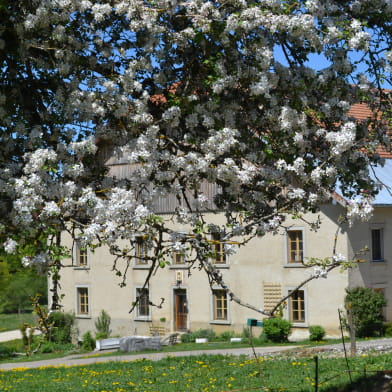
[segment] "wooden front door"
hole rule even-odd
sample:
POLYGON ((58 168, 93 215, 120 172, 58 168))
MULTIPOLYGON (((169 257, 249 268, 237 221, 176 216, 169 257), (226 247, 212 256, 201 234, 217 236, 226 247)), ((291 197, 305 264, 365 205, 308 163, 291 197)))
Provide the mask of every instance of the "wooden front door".
POLYGON ((187 316, 188 312, 186 290, 184 289, 174 289, 174 317, 175 323, 174 328, 179 331, 183 331, 187 330, 187 316))

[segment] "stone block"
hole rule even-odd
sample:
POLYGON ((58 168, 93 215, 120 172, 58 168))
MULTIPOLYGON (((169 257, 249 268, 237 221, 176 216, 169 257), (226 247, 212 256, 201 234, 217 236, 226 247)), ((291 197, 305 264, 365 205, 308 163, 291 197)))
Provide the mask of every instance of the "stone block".
POLYGON ((160 337, 135 336, 127 336, 129 337, 124 337, 120 339, 120 351, 128 352, 141 351, 148 349, 155 350, 161 350, 161 342, 160 337))

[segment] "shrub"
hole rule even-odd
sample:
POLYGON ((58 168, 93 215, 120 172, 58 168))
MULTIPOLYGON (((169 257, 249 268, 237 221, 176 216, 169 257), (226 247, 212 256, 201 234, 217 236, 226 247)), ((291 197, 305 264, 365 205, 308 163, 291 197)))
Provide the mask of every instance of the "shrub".
POLYGON ((290 333, 292 326, 290 322, 281 318, 273 318, 269 319, 264 319, 264 332, 268 339, 274 342, 286 342, 290 333))
POLYGON ((249 340, 251 336, 250 329, 251 328, 244 328, 241 335, 242 338, 245 339, 249 340))
POLYGON ((322 326, 316 325, 314 326, 310 326, 309 329, 310 336, 309 337, 310 341, 322 341, 326 333, 324 328, 322 326))
POLYGON ((222 341, 228 341, 235 336, 235 332, 233 331, 223 331, 218 337, 219 340, 222 341))
POLYGON ((386 301, 382 293, 376 291, 370 288, 360 287, 350 289, 346 289, 347 294, 345 299, 346 307, 352 308, 351 309, 353 317, 353 322, 355 329, 355 333, 357 337, 381 336, 383 332, 383 323, 382 308, 386 305, 386 301))
POLYGON ((96 347, 96 343, 94 337, 93 339, 92 335, 90 331, 87 331, 83 336, 82 342, 82 346, 81 347, 83 351, 92 351, 96 347))
POLYGON ((75 318, 74 314, 59 312, 51 312, 48 318, 48 322, 53 325, 52 327, 49 340, 56 343, 71 343, 72 341, 73 326, 75 318))
POLYGON ((44 353, 50 353, 64 351, 72 351, 74 347, 71 343, 65 343, 65 344, 50 342, 46 342, 41 345, 39 352, 44 353))
POLYGON ((109 337, 112 331, 110 329, 111 318, 109 314, 104 310, 101 310, 101 312, 98 318, 95 323, 96 333, 96 339, 104 339, 109 337))
POLYGON ((8 347, 2 344, 0 344, 0 360, 7 359, 13 356, 14 355, 12 350, 8 347))
POLYGON ((216 335, 214 331, 210 329, 201 329, 194 332, 182 334, 181 337, 181 342, 184 343, 190 343, 194 342, 198 338, 206 338, 210 341, 212 341, 216 339, 216 335))
POLYGON ((190 343, 195 341, 195 339, 192 333, 183 333, 185 334, 181 334, 181 342, 184 343, 190 343))
POLYGON ((216 336, 215 332, 213 330, 209 329, 200 329, 200 330, 193 332, 194 340, 197 338, 206 338, 210 341, 211 341, 215 340, 216 336))
POLYGON ((384 336, 388 337, 392 337, 392 323, 384 323, 383 326, 384 332, 384 336))

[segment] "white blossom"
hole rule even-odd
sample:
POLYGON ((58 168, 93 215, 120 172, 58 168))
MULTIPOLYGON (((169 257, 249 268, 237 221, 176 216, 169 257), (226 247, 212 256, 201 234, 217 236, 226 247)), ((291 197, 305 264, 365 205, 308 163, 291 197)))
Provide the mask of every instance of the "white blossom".
MULTIPOLYGON (((68 225, 70 233, 79 232, 83 244, 108 244, 126 248, 138 232, 148 232, 149 238, 159 238, 158 231, 170 233, 174 222, 199 230, 202 211, 216 201, 228 220, 218 225, 223 233, 229 226, 232 236, 260 235, 277 232, 282 220, 277 210, 283 205, 288 213, 316 209, 338 179, 345 189, 357 189, 360 183, 365 197, 373 185, 366 167, 376 161, 376 156, 364 151, 377 151, 379 143, 390 144, 382 117, 374 114, 374 124, 361 126, 350 118, 349 108, 360 99, 372 108, 380 107, 377 89, 369 88, 391 78, 392 53, 385 40, 379 40, 367 26, 369 15, 376 19, 379 11, 386 20, 392 19, 391 1, 355 0, 343 8, 334 1, 308 0, 287 5, 277 0, 266 0, 255 6, 243 0, 223 2, 161 0, 144 2, 127 0, 111 1, 73 0, 37 1, 35 8, 20 0, 17 8, 10 6, 10 29, 16 45, 9 54, 17 66, 3 68, 5 83, 0 93, 1 156, 6 158, 0 163, 0 186, 3 200, 7 200, 0 226, 10 230, 0 232, 2 247, 12 251, 18 238, 27 243, 35 233, 68 225), (154 224, 157 204, 168 198, 174 200, 170 217, 159 214, 159 225, 154 224), (313 70, 315 54, 327 63, 313 70), (358 55, 364 58, 360 70, 354 60, 358 55), (357 79, 358 90, 352 84, 357 79)), ((347 214, 351 222, 357 216, 365 218, 371 214, 371 199, 364 197, 350 201, 347 214)), ((0 30, 0 49, 9 50, 4 32, 0 30)), ((39 263, 50 260, 37 248, 39 263)), ((380 24, 380 36, 390 33, 380 24)), ((32 255, 25 263, 37 263, 32 255)))
POLYGON ((328 276, 328 271, 322 267, 318 266, 315 266, 313 272, 313 276, 317 278, 325 278, 325 280, 328 276))
POLYGON ((8 238, 6 242, 3 245, 4 249, 8 254, 12 254, 16 251, 18 243, 14 240, 10 238, 8 238))

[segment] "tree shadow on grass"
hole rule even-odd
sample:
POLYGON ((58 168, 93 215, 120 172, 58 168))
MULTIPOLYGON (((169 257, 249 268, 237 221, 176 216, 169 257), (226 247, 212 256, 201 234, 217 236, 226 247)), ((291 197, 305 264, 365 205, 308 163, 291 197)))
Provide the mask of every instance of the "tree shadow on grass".
POLYGON ((347 385, 343 387, 332 387, 329 389, 320 388, 320 391, 325 392, 387 392, 392 391, 392 371, 380 371, 375 374, 371 374, 362 377, 358 379, 354 382, 347 385))

